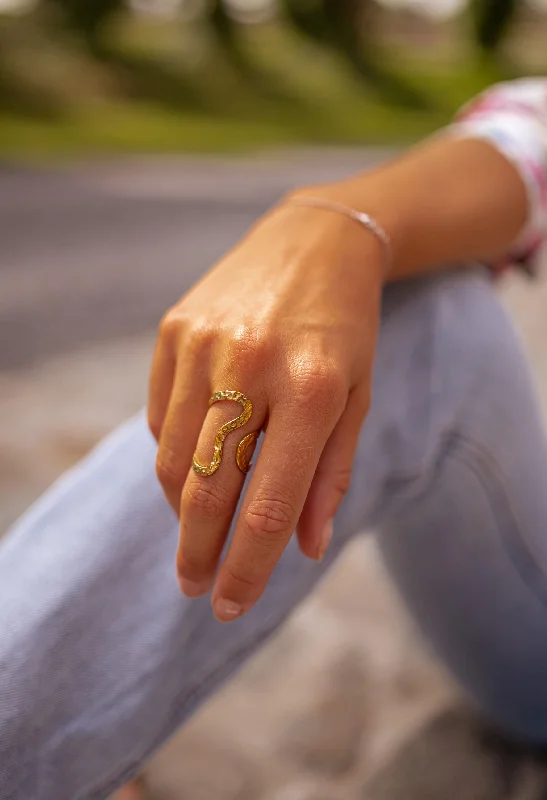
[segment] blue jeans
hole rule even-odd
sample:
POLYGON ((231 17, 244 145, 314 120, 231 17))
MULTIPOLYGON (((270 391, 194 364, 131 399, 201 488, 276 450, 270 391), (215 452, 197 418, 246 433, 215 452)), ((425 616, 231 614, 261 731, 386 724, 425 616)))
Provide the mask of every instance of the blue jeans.
POLYGON ((0 548, 0 799, 5 800, 79 800, 104 797, 136 772, 150 754, 268 638, 314 586, 352 537, 366 528, 375 528, 389 569, 407 605, 447 666, 490 716, 517 736, 547 743, 547 450, 540 412, 520 345, 486 277, 464 271, 394 286, 386 291, 371 411, 362 431, 352 486, 337 517, 332 547, 323 565, 302 558, 294 540, 285 553, 260 603, 245 617, 226 627, 214 621, 207 598, 192 602, 180 596, 173 567, 178 528, 154 475, 155 447, 142 415, 126 424, 51 489, 15 527, 0 548))

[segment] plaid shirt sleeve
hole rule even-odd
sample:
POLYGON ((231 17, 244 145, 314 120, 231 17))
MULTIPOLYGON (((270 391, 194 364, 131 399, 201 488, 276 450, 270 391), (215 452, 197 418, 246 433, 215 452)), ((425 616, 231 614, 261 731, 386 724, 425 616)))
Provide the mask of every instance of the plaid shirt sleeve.
POLYGON ((531 274, 535 272, 541 251, 547 239, 547 79, 522 79, 493 86, 474 99, 461 110, 449 130, 460 136, 469 136, 489 141, 516 166, 526 186, 529 199, 529 212, 527 222, 510 250, 500 262, 490 265, 494 272, 499 272, 510 266, 518 266, 531 274))

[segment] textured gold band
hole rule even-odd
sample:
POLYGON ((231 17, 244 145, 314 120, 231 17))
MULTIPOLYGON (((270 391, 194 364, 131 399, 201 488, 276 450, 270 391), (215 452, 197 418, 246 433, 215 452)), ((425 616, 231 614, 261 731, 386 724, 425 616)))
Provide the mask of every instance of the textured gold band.
MULTIPOLYGON (((251 418, 253 411, 253 405, 249 398, 241 392, 230 390, 225 390, 214 393, 209 401, 209 407, 221 401, 233 401, 239 403, 243 409, 242 415, 224 424, 220 429, 215 437, 213 459, 208 465, 202 465, 197 459, 195 453, 193 459, 193 469, 196 474, 206 477, 213 475, 219 468, 222 462, 224 443, 228 434, 245 425, 251 418)), ((238 445, 236 455, 236 464, 243 473, 249 472, 251 465, 250 460, 247 455, 249 448, 258 440, 259 432, 255 431, 245 436, 238 445)))

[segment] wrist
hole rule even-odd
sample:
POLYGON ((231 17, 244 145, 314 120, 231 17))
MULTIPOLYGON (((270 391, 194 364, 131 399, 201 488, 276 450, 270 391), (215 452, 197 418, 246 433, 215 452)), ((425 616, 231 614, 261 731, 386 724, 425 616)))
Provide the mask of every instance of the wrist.
POLYGON ((345 246, 353 253, 361 251, 365 258, 373 251, 378 252, 383 264, 381 279, 383 283, 391 281, 397 274, 407 236, 408 220, 396 198, 371 174, 369 178, 361 176, 355 181, 349 180, 298 188, 286 197, 284 204, 305 207, 308 201, 311 209, 317 204, 316 213, 330 213, 341 218, 345 229, 345 246))

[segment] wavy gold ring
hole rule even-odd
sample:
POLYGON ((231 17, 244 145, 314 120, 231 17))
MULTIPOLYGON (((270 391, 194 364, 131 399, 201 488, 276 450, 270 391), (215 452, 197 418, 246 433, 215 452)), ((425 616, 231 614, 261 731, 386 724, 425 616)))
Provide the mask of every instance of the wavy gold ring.
MULTIPOLYGON (((196 474, 207 477, 213 475, 219 468, 222 462, 224 443, 228 434, 245 425, 251 418, 253 411, 253 406, 251 400, 241 392, 230 390, 225 390, 214 393, 209 401, 208 408, 221 401, 233 401, 238 403, 244 408, 240 416, 224 424, 215 436, 213 459, 208 465, 201 465, 194 453, 193 462, 193 469, 196 474)), ((236 453, 236 463, 239 469, 245 474, 249 472, 251 464, 247 454, 249 449, 258 439, 259 432, 255 431, 245 436, 238 445, 236 453)))

